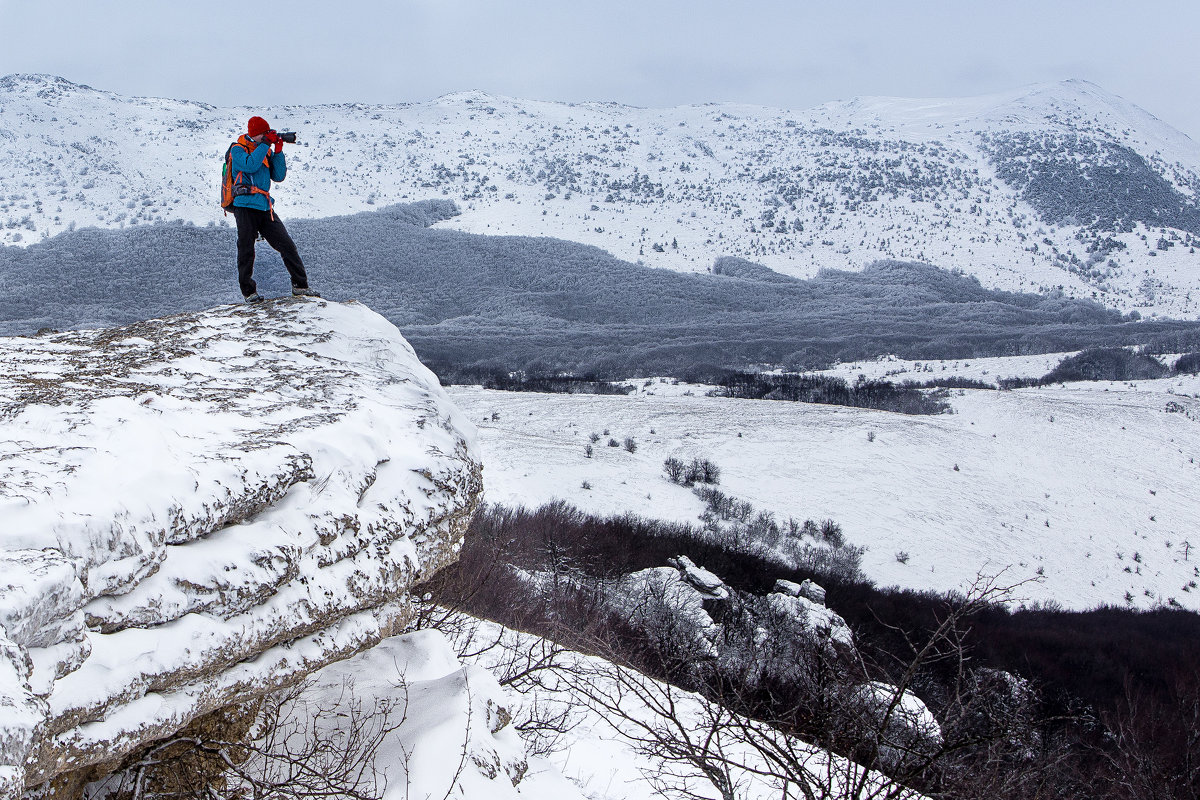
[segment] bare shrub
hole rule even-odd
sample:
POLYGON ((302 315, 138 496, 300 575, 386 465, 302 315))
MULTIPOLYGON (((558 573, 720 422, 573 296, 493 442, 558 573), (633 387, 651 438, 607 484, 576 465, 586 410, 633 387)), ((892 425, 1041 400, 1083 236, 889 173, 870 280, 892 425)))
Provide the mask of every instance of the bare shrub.
POLYGON ((825 519, 820 526, 820 535, 823 540, 835 547, 842 547, 845 543, 845 539, 843 531, 840 525, 831 519, 825 519))
POLYGON ((861 567, 862 558, 866 548, 850 546, 830 547, 809 543, 802 540, 789 539, 784 542, 784 550, 791 558, 796 569, 844 581, 852 581, 860 579, 862 574, 861 567))
POLYGON ((1114 796, 1124 800, 1193 800, 1200 797, 1200 672, 1193 666, 1169 678, 1166 696, 1157 696, 1127 685, 1124 699, 1116 710, 1106 715, 1105 721, 1110 746, 1097 748, 1102 760, 1106 777, 1116 789, 1114 796))
POLYGON ((208 724, 205 717, 178 733, 143 750, 96 788, 104 794, 136 800, 171 797, 186 800, 221 800, 237 798, 302 797, 359 800, 378 800, 385 786, 375 767, 375 757, 386 738, 404 723, 408 698, 402 682, 397 682, 399 696, 366 700, 355 695, 353 684, 347 684, 339 698, 323 701, 306 692, 309 684, 302 683, 267 696, 247 708, 253 723, 242 728, 208 724))
POLYGON ((1054 753, 1045 759, 1029 752, 1028 717, 1022 713, 988 716, 990 726, 958 724, 981 718, 980 698, 993 696, 969 689, 978 685, 967 665, 965 635, 970 618, 1012 591, 981 578, 966 594, 946 606, 944 619, 922 640, 913 641, 908 659, 894 663, 847 665, 831 650, 808 647, 799 652, 802 664, 786 675, 804 686, 783 705, 772 699, 772 692, 785 684, 762 673, 763 657, 792 664, 791 653, 755 651, 736 664, 714 662, 709 680, 701 679, 703 697, 642 673, 613 642, 598 641, 588 648, 604 657, 569 675, 574 691, 611 724, 615 733, 655 760, 655 772, 647 776, 664 796, 742 798, 761 795, 764 784, 772 796, 861 800, 898 800, 914 796, 916 790, 938 798, 1037 797, 1061 775, 1054 753), (956 665, 958 672, 942 711, 943 729, 915 738, 906 703, 926 672, 938 664, 956 665), (871 673, 886 674, 891 682, 864 706, 861 681, 871 673))
POLYGON ((686 467, 682 461, 674 457, 668 457, 662 465, 667 477, 672 483, 681 484, 684 476, 686 467))
POLYGON ((697 483, 706 484, 714 484, 719 483, 719 469, 710 461, 706 459, 694 458, 687 466, 684 476, 684 485, 689 486, 697 483))

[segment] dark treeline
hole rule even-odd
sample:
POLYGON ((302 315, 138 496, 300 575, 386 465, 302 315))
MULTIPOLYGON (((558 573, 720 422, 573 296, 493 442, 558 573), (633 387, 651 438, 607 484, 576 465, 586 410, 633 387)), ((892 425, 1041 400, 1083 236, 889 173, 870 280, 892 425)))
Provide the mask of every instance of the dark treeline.
MULTIPOLYGON (((773 400, 839 405, 914 414, 940 414, 950 411, 950 406, 936 394, 920 391, 931 388, 996 388, 976 381, 944 379, 931 386, 919 386, 908 383, 898 385, 885 380, 869 380, 861 378, 852 384, 839 377, 811 374, 769 374, 727 370, 700 371, 693 369, 686 371, 688 381, 718 386, 710 395, 742 399, 773 400)), ((477 383, 485 388, 510 391, 581 394, 630 394, 634 388, 628 384, 599 380, 593 375, 530 374, 523 371, 509 373, 492 371, 470 374, 470 383, 477 383)))
MULTIPOLYGON (((288 221, 316 288, 332 299, 360 299, 397 325, 424 359, 445 381, 466 382, 497 371, 536 374, 592 374, 602 380, 654 375, 682 376, 697 367, 742 369, 751 364, 774 364, 796 371, 891 353, 914 359, 970 358, 1141 344, 1169 353, 1200 349, 1200 323, 1154 319, 1135 322, 1089 301, 985 290, 976 280, 922 264, 881 261, 858 272, 825 271, 812 280, 796 280, 758 267, 722 268, 723 274, 685 274, 626 263, 596 248, 548 238, 481 236, 428 227, 458 212, 450 201, 432 201, 343 217, 288 221)), ((110 231, 78 229, 26 248, 0 248, 0 334, 24 334, 44 328, 105 327, 239 300, 234 277, 233 230, 167 224, 110 231)), ((255 271, 262 292, 269 297, 287 293, 287 278, 277 255, 263 244, 255 271)))
POLYGON ((897 385, 885 380, 869 380, 862 377, 852 384, 841 378, 820 375, 770 374, 738 372, 727 374, 718 380, 722 396, 750 399, 765 399, 841 405, 914 414, 940 414, 950 410, 949 404, 939 398, 908 385, 897 385))
MULTIPOLYGON (((764 596, 779 578, 799 582, 810 577, 826 589, 826 603, 854 628, 859 650, 874 664, 893 664, 902 670, 918 644, 959 600, 953 595, 880 588, 842 572, 790 568, 779 561, 700 534, 695 526, 657 521, 630 514, 600 519, 560 502, 533 510, 486 506, 474 518, 458 563, 436 576, 428 587, 438 602, 585 649, 600 637, 651 674, 687 684, 688 669, 643 636, 599 600, 595 581, 611 580, 638 570, 661 566, 680 554, 720 576, 735 593, 764 596), (529 574, 550 575, 551 581, 530 581, 529 574)), ((1108 607, 1079 613, 1046 608, 1011 610, 992 605, 971 617, 960 657, 930 661, 916 684, 922 698, 936 714, 961 668, 1002 670, 1029 681, 1039 697, 1034 741, 1051 750, 1046 768, 1062 770, 1050 780, 1056 791, 1029 797, 1142 798, 1121 788, 1123 780, 1151 778, 1159 797, 1192 797, 1200 782, 1188 759, 1198 754, 1189 703, 1200 703, 1200 615, 1170 608, 1146 612, 1108 607), (1123 761, 1129 755, 1151 755, 1152 762, 1123 761)), ((786 685, 774 684, 762 702, 780 704, 804 716, 794 705, 812 700, 786 685)), ((726 628, 740 624, 737 613, 725 619, 726 628)), ((713 686, 688 686, 708 692, 713 686)))
POLYGON ((579 376, 544 374, 528 374, 522 371, 510 373, 499 371, 493 371, 479 376, 472 383, 479 383, 483 388, 508 391, 517 391, 551 393, 611 395, 625 395, 633 392, 633 386, 599 380, 592 375, 579 376))
POLYGON ((912 389, 931 389, 935 388, 950 389, 979 389, 992 390, 997 389, 996 385, 981 380, 957 376, 935 378, 924 381, 905 381, 900 385, 912 389))
POLYGON ((1200 354, 1186 354, 1177 361, 1173 370, 1148 354, 1135 352, 1124 348, 1091 348, 1066 358, 1052 370, 1040 378, 1014 378, 1000 379, 1001 388, 1016 388, 1082 381, 1119 381, 1150 380, 1166 377, 1174 372, 1178 374, 1196 371, 1196 365, 1200 363, 1200 354))

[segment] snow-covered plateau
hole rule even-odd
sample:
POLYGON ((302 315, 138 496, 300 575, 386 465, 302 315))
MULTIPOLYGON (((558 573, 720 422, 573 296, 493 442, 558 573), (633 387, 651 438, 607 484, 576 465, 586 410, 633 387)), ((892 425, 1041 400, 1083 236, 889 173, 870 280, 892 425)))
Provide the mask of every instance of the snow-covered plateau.
POLYGON ((858 98, 801 111, 723 104, 647 109, 604 103, 568 104, 520 100, 467 91, 416 104, 223 108, 179 100, 124 97, 42 74, 0 77, 0 170, 7 177, 0 201, 0 244, 28 245, 75 226, 122 227, 176 219, 200 225, 226 224, 216 201, 221 156, 252 114, 262 114, 281 130, 296 129, 301 143, 287 148, 289 175, 275 193, 283 217, 325 217, 440 196, 456 201, 464 213, 441 225, 482 234, 551 236, 597 246, 622 259, 684 271, 705 271, 721 256, 743 257, 794 277, 810 277, 823 268, 856 269, 879 259, 917 260, 976 276, 989 288, 1031 292, 1061 291, 1121 309, 1193 318, 1200 314, 1200 273, 1195 245, 1200 232, 1200 148, 1181 132, 1091 83, 1072 80, 973 98, 945 99, 858 98))
POLYGON ((201 714, 246 701, 372 646, 404 628, 412 614, 407 588, 457 558, 458 548, 481 494, 481 465, 474 430, 393 326, 361 304, 290 298, 255 307, 227 306, 115 328, 0 339, 0 796, 51 780, 66 797, 143 744, 170 734, 201 714))
MULTIPOLYGON (((456 386, 450 395, 478 426, 488 475, 487 502, 532 506, 562 498, 589 512, 606 515, 633 512, 647 517, 696 523, 706 504, 689 490, 666 480, 664 459, 710 458, 721 470, 721 490, 781 519, 831 519, 842 525, 850 543, 867 547, 862 568, 877 583, 938 592, 966 587, 980 572, 1020 583, 1019 598, 1082 610, 1102 604, 1143 608, 1174 604, 1200 610, 1200 556, 1194 522, 1200 514, 1200 399, 1200 378, 1182 376, 1134 383, 1087 382, 1014 390, 953 390, 949 397, 953 414, 918 416, 837 406, 705 396, 705 388, 661 379, 638 382, 639 392, 626 396, 517 393, 456 386), (617 445, 628 437, 636 451, 617 445)), ((991 359, 982 371, 972 362, 924 362, 915 376, 1041 374, 1041 358, 991 359)), ((877 368, 885 372, 904 366, 885 359, 877 368)))

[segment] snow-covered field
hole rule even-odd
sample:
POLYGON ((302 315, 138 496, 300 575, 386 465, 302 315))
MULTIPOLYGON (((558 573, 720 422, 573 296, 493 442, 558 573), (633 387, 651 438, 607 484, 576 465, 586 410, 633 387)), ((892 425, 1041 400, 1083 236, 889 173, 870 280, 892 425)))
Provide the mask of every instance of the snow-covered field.
POLYGON ((897 383, 911 381, 919 383, 956 378, 969 379, 996 386, 1001 378, 1040 378, 1049 372, 1064 359, 1077 353, 1066 352, 1014 357, 995 357, 947 361, 907 360, 889 356, 869 360, 840 363, 818 373, 854 382, 860 375, 870 379, 882 379, 897 383))
MULTIPOLYGON (((688 387, 660 381, 629 397, 496 392, 467 386, 450 389, 455 401, 479 427, 485 462, 485 496, 491 502, 532 506, 560 497, 599 515, 630 511, 657 518, 695 521, 703 508, 699 498, 664 479, 662 463, 668 456, 710 458, 722 469, 721 489, 781 517, 835 519, 852 543, 868 546, 863 570, 879 584, 941 590, 963 586, 979 572, 1005 572, 1010 580, 1036 579, 1020 589, 1022 598, 1079 609, 1108 604, 1148 607, 1171 602, 1200 610, 1200 538, 1194 524, 1200 516, 1200 400, 1200 380, 1191 377, 1129 383, 1086 383, 1010 391, 952 391, 953 415, 913 416, 844 407, 706 397, 688 387), (590 459, 584 452, 593 432, 600 434, 590 459), (636 452, 608 444, 634 438, 636 452)), ((1000 365, 994 367, 1004 376, 1042 365, 1000 365)))
MULTIPOLYGON (((1067 358, 1078 354, 1078 351, 1056 353, 940 361, 928 360, 907 360, 890 355, 868 360, 840 363, 818 373, 854 382, 860 375, 870 379, 883 379, 897 384, 909 381, 920 383, 956 378, 968 379, 995 386, 1003 379, 1014 378, 1034 379, 1043 377, 1067 358)), ((1173 366, 1181 354, 1167 354, 1154 356, 1167 367, 1173 366)))

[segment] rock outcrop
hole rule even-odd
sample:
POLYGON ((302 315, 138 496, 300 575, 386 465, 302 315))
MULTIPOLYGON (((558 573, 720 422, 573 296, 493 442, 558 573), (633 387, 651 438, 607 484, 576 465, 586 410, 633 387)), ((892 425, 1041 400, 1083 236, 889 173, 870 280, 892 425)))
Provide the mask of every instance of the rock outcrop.
POLYGON ((106 330, 48 334, 0 341, 0 797, 101 773, 147 742, 171 733, 198 716, 290 683, 399 631, 410 617, 407 588, 453 560, 481 493, 481 469, 473 431, 392 324, 360 304, 288 299, 253 307, 229 306, 106 330))

